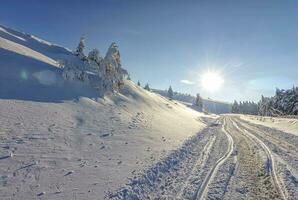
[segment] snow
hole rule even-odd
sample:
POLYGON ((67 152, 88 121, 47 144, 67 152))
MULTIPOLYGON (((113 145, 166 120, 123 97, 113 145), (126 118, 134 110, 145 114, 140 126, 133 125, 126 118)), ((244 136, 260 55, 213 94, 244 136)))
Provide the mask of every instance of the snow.
POLYGON ((12 41, 8 40, 4 38, 0 38, 0 42, 1 48, 9 51, 17 53, 24 56, 30 57, 37 60, 41 61, 54 66, 57 66, 57 62, 50 58, 25 46, 18 44, 12 41))
MULTIPOLYGON (((230 113, 232 105, 229 103, 218 101, 213 100, 208 98, 209 99, 202 99, 203 103, 203 109, 211 113, 221 114, 226 113, 230 113)), ((195 102, 196 98, 196 97, 189 94, 186 94, 178 92, 174 92, 173 97, 173 99, 179 101, 192 104, 195 102)), ((152 89, 151 89, 152 91, 157 93, 163 96, 167 97, 168 95, 168 90, 152 89)))
POLYGON ((261 125, 277 129, 278 130, 293 134, 298 136, 298 119, 292 118, 288 118, 270 117, 259 116, 249 115, 240 115, 240 118, 244 120, 248 121, 252 123, 261 125))
POLYGON ((35 36, 31 35, 31 38, 34 39, 39 42, 47 45, 50 46, 52 45, 50 42, 46 41, 35 36))
POLYGON ((0 136, 1 160, 0 167, 1 181, 0 190, 1 198, 30 199, 40 198, 53 199, 103 199, 107 192, 116 190, 130 179, 159 161, 181 146, 186 140, 202 130, 206 125, 203 119, 210 116, 195 111, 180 103, 143 89, 127 79, 124 88, 117 94, 100 99, 97 91, 85 84, 73 81, 67 81, 62 78, 62 70, 58 66, 57 61, 61 58, 74 59, 72 54, 64 48, 53 45, 26 34, 21 33, 2 27, 0 33, 0 65, 1 69, 0 80, 0 136))
POLYGON ((116 189, 127 182, 128 178, 157 162, 171 150, 176 149, 187 138, 199 131, 204 125, 196 120, 197 113, 188 109, 182 105, 178 105, 150 94, 136 98, 144 98, 143 102, 136 104, 138 100, 121 96, 114 99, 101 100, 97 102, 89 98, 82 98, 77 102, 69 101, 60 103, 7 100, 0 100, 2 144, 8 145, 15 156, 2 162, 1 173, 6 176, 5 180, 10 184, 1 188, 1 193, 7 197, 16 194, 28 199, 41 192, 45 191, 49 198, 57 199, 64 198, 69 199, 74 193, 78 197, 86 196, 92 199, 99 196, 103 196, 105 191, 116 189), (25 176, 26 170, 22 171, 17 169, 32 163, 37 163, 30 167, 29 176, 25 176), (62 192, 55 196, 56 188, 50 185, 58 185, 62 192), (31 190, 30 184, 39 186, 31 190), (63 176, 70 171, 74 171, 69 176, 63 176), (33 177, 36 172, 39 176, 38 180, 33 177), (15 193, 16 187, 20 188, 21 192, 15 193), (13 173, 19 170, 18 174, 14 177, 13 173), (28 183, 23 186, 22 181, 28 183), (89 189, 92 193, 88 194, 89 189))
MULTIPOLYGON (((176 101, 144 89, 131 81, 124 79, 124 86, 117 92, 101 97, 98 90, 84 82, 67 80, 62 77, 63 71, 60 60, 79 66, 84 62, 65 48, 51 44, 41 39, 0 26, 0 160, 0 199, 102 199, 106 198, 119 199, 190 199, 201 197, 208 199, 282 199, 294 199, 297 195, 297 167, 298 119, 276 118, 229 114, 220 116, 196 112, 197 108, 190 103, 176 101)), ((112 44, 107 59, 114 62, 114 66, 120 66, 120 56, 116 44, 112 44)), ((86 75, 97 75, 94 71, 85 68, 86 75)))
POLYGON ((20 40, 25 41, 27 40, 23 38, 13 34, 13 33, 8 32, 8 31, 1 27, 0 26, 0 31, 5 32, 3 33, 9 34, 9 35, 14 37, 20 40))

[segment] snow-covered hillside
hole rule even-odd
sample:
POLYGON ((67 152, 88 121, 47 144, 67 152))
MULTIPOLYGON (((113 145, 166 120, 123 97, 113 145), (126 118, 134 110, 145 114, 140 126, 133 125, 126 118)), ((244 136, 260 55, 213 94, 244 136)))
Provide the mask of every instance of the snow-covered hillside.
MULTIPOLYGON (((217 101, 207 98, 209 99, 203 99, 203 109, 211 113, 220 114, 227 113, 231 113, 231 111, 232 105, 228 103, 224 102, 217 101)), ((174 92, 173 99, 187 103, 188 105, 192 105, 195 101, 196 97, 193 96, 189 94, 185 94, 177 92, 174 92)), ((166 97, 168 94, 167 90, 152 89, 154 90, 151 90, 161 95, 166 97)))
POLYGON ((63 59, 75 59, 71 52, 66 49, 49 43, 27 34, 20 33, 4 27, 0 27, 0 63, 1 67, 0 80, 0 99, 10 99, 29 100, 51 102, 58 102, 69 99, 73 99, 79 96, 96 97, 96 94, 87 87, 81 84, 67 82, 61 77, 62 69, 60 69, 57 61, 63 59))
POLYGON ((208 117, 189 108, 184 105, 143 89, 129 80, 125 80, 125 85, 118 94, 101 98, 97 91, 85 84, 74 81, 67 81, 62 78, 62 70, 57 62, 63 59, 77 59, 68 49, 50 43, 33 36, 15 31, 2 26, 0 30, 0 131, 0 189, 1 199, 33 199, 37 198, 52 199, 103 199, 107 191, 112 191, 127 183, 129 178, 142 174, 145 170, 183 144, 186 139, 198 132, 205 126, 204 117, 208 117))

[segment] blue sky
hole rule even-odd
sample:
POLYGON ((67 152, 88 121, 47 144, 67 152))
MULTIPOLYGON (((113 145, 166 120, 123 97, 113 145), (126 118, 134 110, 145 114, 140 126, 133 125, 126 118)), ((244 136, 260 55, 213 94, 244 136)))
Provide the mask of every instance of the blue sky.
POLYGON ((130 1, 118 0, 96 1, 68 1, 64 0, 40 1, 23 0, 16 1, 10 0, 1 3, 0 12, 0 24, 35 35, 54 43, 70 48, 74 50, 82 33, 87 37, 87 50, 97 47, 103 56, 111 42, 117 42, 120 50, 123 67, 129 71, 133 80, 140 80, 141 84, 149 83, 152 88, 167 89, 171 84, 174 90, 193 94, 200 93, 204 97, 223 101, 244 100, 259 100, 261 94, 267 95, 273 95, 275 87, 288 88, 298 84, 298 1, 293 0, 265 1, 254 0, 248 1, 240 0, 230 1, 226 0, 184 1, 167 0, 159 1, 144 1, 140 0, 130 1), (200 76, 209 69, 221 72, 225 82, 219 90, 211 92, 201 87, 200 76))

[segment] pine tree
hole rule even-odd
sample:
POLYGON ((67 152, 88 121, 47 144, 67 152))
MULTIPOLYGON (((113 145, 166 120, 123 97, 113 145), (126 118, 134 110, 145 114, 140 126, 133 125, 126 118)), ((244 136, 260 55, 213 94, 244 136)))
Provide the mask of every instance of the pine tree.
POLYGON ((230 112, 235 113, 239 113, 239 106, 237 101, 235 99, 234 102, 232 106, 232 111, 230 112))
POLYGON ((174 94, 171 86, 170 85, 167 93, 167 96, 171 99, 172 99, 174 94))
POLYGON ((241 100, 238 105, 238 103, 235 99, 234 102, 232 106, 231 112, 233 113, 248 114, 254 114, 252 115, 258 114, 258 104, 255 103, 250 101, 245 101, 241 102, 241 100))
POLYGON ((140 86, 141 86, 140 82, 138 80, 137 85, 140 86))
POLYGON ((150 91, 150 88, 148 83, 147 83, 144 88, 146 90, 150 91))
POLYGON ((85 37, 82 36, 80 39, 80 41, 76 50, 76 55, 82 59, 85 58, 84 50, 85 48, 85 37))
POLYGON ((202 111, 203 109, 203 100, 200 95, 199 92, 196 97, 195 104, 198 108, 198 109, 202 111))

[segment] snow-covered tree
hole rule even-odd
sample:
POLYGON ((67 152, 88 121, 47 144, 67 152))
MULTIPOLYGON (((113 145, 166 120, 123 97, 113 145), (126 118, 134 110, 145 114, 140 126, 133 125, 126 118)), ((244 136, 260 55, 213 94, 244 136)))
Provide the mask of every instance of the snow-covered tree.
POLYGON ((88 56, 88 60, 91 61, 93 61, 100 65, 101 61, 102 63, 102 58, 100 56, 99 50, 96 48, 94 49, 93 50, 89 52, 88 56))
POLYGON ((116 43, 112 43, 108 50, 108 51, 103 61, 103 68, 104 80, 103 78, 104 85, 104 89, 107 91, 118 91, 122 86, 124 83, 124 78, 128 78, 128 72, 121 67, 120 56, 120 55, 117 44, 116 43))
POLYGON ((196 97, 195 103, 195 107, 196 105, 200 111, 201 110, 202 112, 203 108, 203 100, 200 95, 199 92, 196 97))
POLYGON ((102 95, 110 93, 118 92, 120 88, 124 85, 124 80, 128 79, 129 75, 127 71, 121 67, 120 54, 116 43, 112 43, 103 59, 100 57, 98 49, 94 49, 89 53, 87 58, 84 54, 84 50, 85 46, 84 37, 82 37, 75 53, 80 59, 80 60, 75 59, 67 63, 63 69, 63 78, 70 80, 77 80, 86 83, 100 91, 101 96, 102 95))
POLYGON ((83 35, 80 39, 80 41, 78 45, 76 50, 76 54, 79 58, 84 59, 85 57, 84 50, 86 45, 85 44, 85 38, 83 35))
POLYGON ((174 94, 171 86, 170 85, 167 93, 167 96, 171 99, 172 99, 174 94))
POLYGON ((85 67, 85 63, 83 62, 74 62, 69 60, 65 60, 64 62, 63 60, 63 66, 64 64, 62 75, 65 79, 70 80, 75 80, 83 82, 87 84, 89 83, 89 80, 88 75, 84 69, 85 67))
POLYGON ((141 86, 140 81, 138 81, 137 84, 139 86, 141 86))
POLYGON ((234 113, 239 113, 239 106, 237 101, 235 100, 234 99, 234 103, 233 103, 231 112, 234 113))
POLYGON ((292 87, 294 88, 288 90, 280 89, 277 88, 276 91, 275 96, 271 97, 262 97, 259 103, 258 104, 258 112, 260 115, 269 116, 293 115, 298 115, 298 87, 292 87))
POLYGON ((119 49, 118 51, 118 46, 114 41, 110 46, 108 50, 104 59, 104 60, 106 63, 110 63, 112 67, 116 69, 115 70, 119 69, 121 67, 120 54, 119 49))
POLYGON ((147 83, 144 88, 146 90, 150 91, 150 88, 148 83, 147 83))

